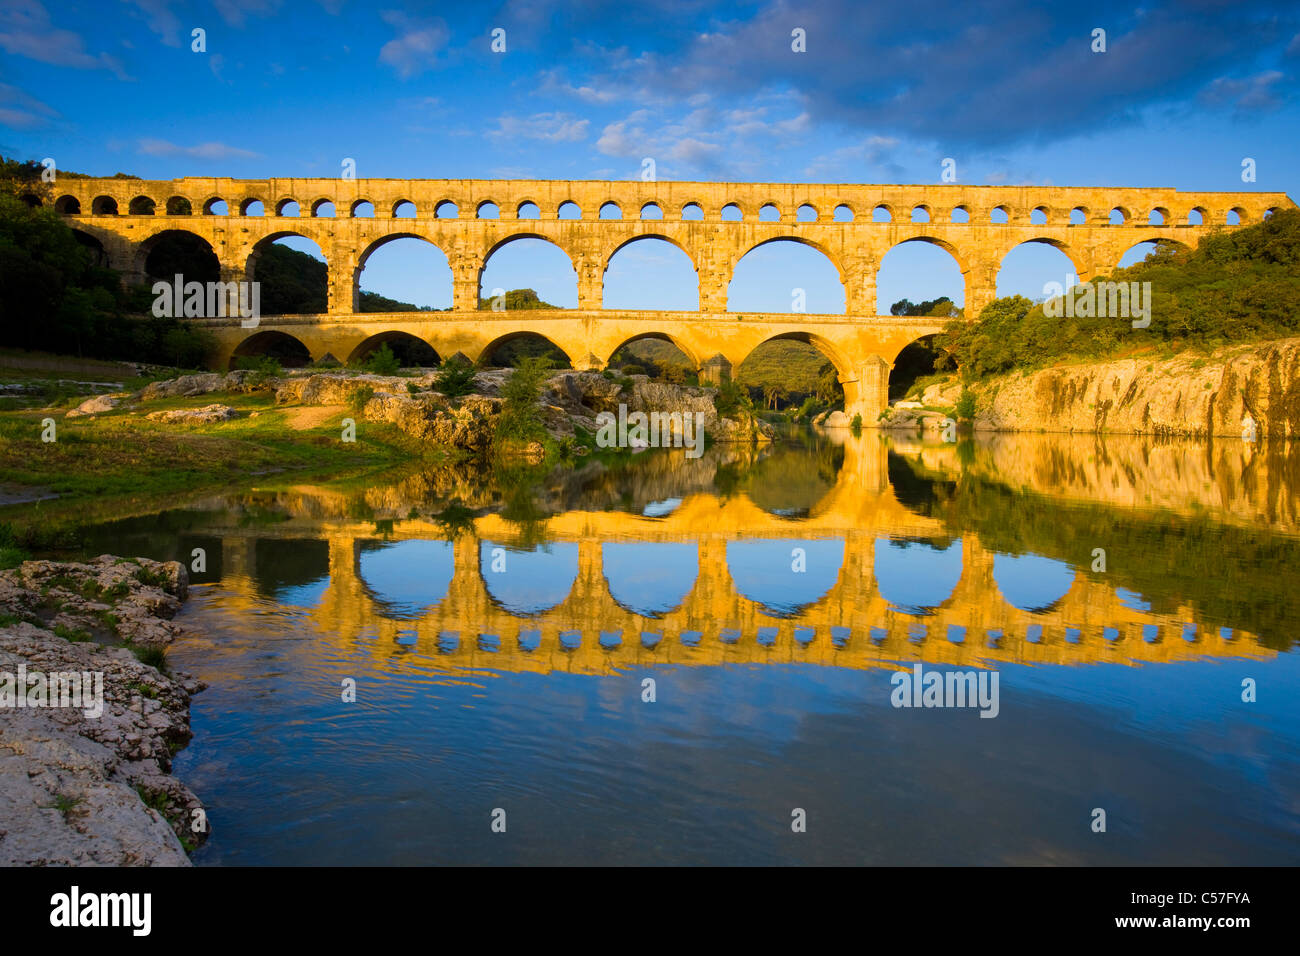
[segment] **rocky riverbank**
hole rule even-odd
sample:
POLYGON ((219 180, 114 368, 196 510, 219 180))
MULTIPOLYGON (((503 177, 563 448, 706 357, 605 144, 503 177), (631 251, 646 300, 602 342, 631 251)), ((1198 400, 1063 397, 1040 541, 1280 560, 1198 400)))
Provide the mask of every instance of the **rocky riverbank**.
MULTIPOLYGON (((1188 351, 1167 359, 1136 358, 1048 368, 1038 371, 997 376, 970 386, 977 400, 973 426, 978 430, 1117 433, 1196 437, 1220 436, 1240 439, 1251 430, 1257 438, 1300 438, 1300 339, 1294 338, 1221 350, 1208 356, 1188 351)), ((918 401, 897 403, 878 423, 881 428, 914 429, 937 428, 955 405, 963 387, 956 377, 927 387, 918 401)))
POLYGON ((190 741, 190 697, 204 688, 201 682, 166 668, 164 649, 183 629, 172 619, 186 596, 188 578, 182 564, 104 556, 85 563, 30 561, 0 574, 0 865, 189 865, 188 852, 208 837, 200 799, 170 773, 173 756, 190 741))
MULTIPOLYGON (((438 374, 427 370, 401 377, 343 371, 294 370, 275 377, 248 371, 194 374, 151 384, 139 392, 98 395, 66 413, 70 419, 146 406, 153 401, 266 390, 274 393, 277 407, 325 407, 354 409, 358 421, 390 423, 418 440, 477 453, 489 448, 501 409, 500 390, 510 370, 484 370, 475 375, 472 394, 452 398, 437 391, 438 374)), ((713 442, 769 443, 776 437, 774 428, 743 409, 727 417, 718 413, 712 389, 666 384, 642 375, 623 377, 592 371, 562 371, 550 376, 539 403, 545 429, 555 440, 574 439, 580 430, 592 435, 600 428, 597 418, 602 412, 617 414, 621 403, 629 413, 698 414, 705 435, 713 442)), ((172 424, 200 424, 237 418, 237 411, 220 403, 201 407, 146 412, 147 419, 172 424)))

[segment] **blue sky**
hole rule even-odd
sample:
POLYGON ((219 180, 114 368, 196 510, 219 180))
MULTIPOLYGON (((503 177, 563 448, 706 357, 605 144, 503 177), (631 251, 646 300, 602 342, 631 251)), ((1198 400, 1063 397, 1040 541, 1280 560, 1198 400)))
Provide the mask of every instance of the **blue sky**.
MULTIPOLYGON (((1125 185, 1300 192, 1295 156, 1300 155, 1300 9, 1290 4, 1212 2, 1055 4, 910 2, 906 4, 623 2, 447 5, 331 0, 100 0, 94 3, 0 0, 0 152, 21 158, 54 157, 61 168, 101 175, 121 171, 155 179, 201 174, 248 177, 337 175, 344 157, 356 159, 358 176, 454 178, 635 178, 643 157, 654 156, 659 179, 938 183, 943 157, 955 158, 959 181, 992 184, 1125 185), (1256 159, 1257 182, 1241 182, 1242 158, 1256 159), (190 50, 194 28, 206 30, 206 53, 190 50), (807 54, 790 50, 795 28, 805 30, 807 54), (491 52, 493 29, 505 29, 506 52, 491 52), (1097 28, 1106 30, 1106 53, 1091 52, 1097 28)), ((746 257, 730 292, 735 308, 788 312, 793 287, 808 289, 808 311, 843 311, 842 295, 832 268, 813 251, 784 242, 746 257)), ((692 307, 695 288, 690 265, 657 243, 638 243, 619 255, 607 276, 607 307, 692 307)), ((450 304, 450 274, 440 253, 414 240, 390 244, 371 257, 362 287, 421 304, 450 304)), ((892 252, 880 277, 879 302, 961 295, 960 273, 942 250, 915 243, 892 252)), ((488 263, 484 288, 530 286, 558 305, 577 305, 572 272, 558 250, 509 245, 488 263)), ((1040 297, 1043 282, 1065 279, 1065 258, 1040 245, 1016 250, 1004 265, 998 290, 1040 297)))

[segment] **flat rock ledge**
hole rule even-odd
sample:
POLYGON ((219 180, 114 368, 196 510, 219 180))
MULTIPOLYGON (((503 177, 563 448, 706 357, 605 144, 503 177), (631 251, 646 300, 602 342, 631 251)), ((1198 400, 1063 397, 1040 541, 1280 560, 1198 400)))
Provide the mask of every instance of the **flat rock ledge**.
POLYGON ((188 579, 181 563, 103 556, 86 563, 31 561, 0 574, 0 866, 67 865, 190 866, 187 852, 205 841, 208 830, 194 831, 195 810, 203 808, 197 796, 171 774, 172 757, 190 741, 190 698, 205 686, 190 676, 157 668, 161 649, 183 631, 171 618, 186 596, 188 579), (89 694, 73 706, 39 706, 28 689, 23 708, 17 706, 17 676, 24 671, 30 688, 32 675, 77 674, 89 694), (102 697, 90 691, 102 679, 102 697))

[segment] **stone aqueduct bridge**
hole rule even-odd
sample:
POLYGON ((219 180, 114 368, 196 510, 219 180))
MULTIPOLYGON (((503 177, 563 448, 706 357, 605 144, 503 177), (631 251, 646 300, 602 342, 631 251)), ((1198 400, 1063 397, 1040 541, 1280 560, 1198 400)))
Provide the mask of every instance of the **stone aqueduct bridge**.
MULTIPOLYGON (((947 540, 943 522, 917 514, 900 504, 890 487, 883 445, 862 442, 849 454, 834 486, 803 519, 765 512, 743 493, 723 500, 709 494, 688 495, 672 513, 657 518, 622 512, 564 512, 546 521, 546 540, 577 544, 576 574, 565 598, 549 609, 527 614, 510 609, 494 596, 483 568, 484 548, 525 546, 517 526, 492 513, 475 520, 473 530, 453 542, 453 574, 445 593, 428 592, 428 607, 414 620, 394 615, 362 570, 362 544, 379 541, 373 521, 319 517, 312 507, 273 525, 252 529, 231 512, 226 525, 203 529, 222 540, 221 578, 225 607, 258 607, 256 541, 266 537, 326 540, 329 548, 328 585, 310 614, 311 631, 348 649, 367 632, 379 638, 370 646, 380 666, 399 653, 402 640, 452 666, 604 674, 657 664, 804 663, 853 668, 890 667, 906 659, 982 668, 1002 662, 1049 664, 1169 662, 1213 656, 1266 659, 1276 655, 1245 631, 1226 636, 1198 621, 1195 609, 1183 606, 1163 613, 1142 610, 1125 601, 1106 577, 1077 573, 1065 594, 1049 607, 1027 610, 1006 601, 994 576, 994 555, 971 533, 960 538, 962 572, 952 592, 926 612, 900 610, 889 603, 877 582, 876 543, 882 537, 947 540), (749 539, 800 541, 837 538, 845 543, 842 561, 825 595, 792 615, 783 615, 741 592, 731 574, 727 542, 749 539), (602 563, 605 543, 684 542, 696 547, 696 580, 674 608, 660 615, 630 608, 614 597, 602 563)), ((430 520, 396 518, 384 542, 444 539, 444 529, 430 520)), ((304 488, 305 500, 323 504, 322 494, 304 488)), ((790 557, 778 553, 783 571, 790 557)))
POLYGON ((254 279, 259 251, 276 238, 299 235, 315 241, 329 269, 328 315, 263 317, 258 330, 244 329, 231 320, 207 319, 220 343, 219 368, 235 354, 254 353, 268 332, 293 335, 318 359, 327 352, 345 361, 376 335, 401 331, 423 338, 442 356, 460 351, 476 361, 505 340, 527 333, 544 334, 580 368, 601 368, 623 343, 646 336, 671 340, 697 365, 718 354, 735 366, 762 342, 782 336, 815 343, 835 365, 846 392, 846 410, 870 421, 887 402, 888 373, 904 346, 941 328, 937 320, 879 317, 875 281, 885 253, 902 242, 927 241, 950 252, 964 276, 966 314, 975 316, 994 296, 1002 257, 1025 241, 1050 244, 1068 256, 1081 282, 1110 272, 1133 245, 1150 239, 1190 245, 1234 216, 1244 225, 1294 203, 1282 193, 1185 192, 1160 188, 1085 188, 943 185, 915 186, 662 182, 309 179, 244 180, 187 178, 175 180, 65 179, 55 188, 56 208, 103 245, 111 265, 136 281, 145 281, 145 262, 164 232, 183 229, 211 245, 225 281, 254 279), (728 313, 728 286, 738 261, 754 247, 786 238, 820 249, 837 270, 845 291, 846 315, 728 313), (577 275, 578 309, 561 311, 497 313, 478 310, 481 276, 487 259, 507 242, 522 238, 548 239, 568 254, 577 275), (369 255, 389 240, 413 236, 433 242, 446 254, 453 276, 451 313, 359 314, 359 277, 369 255), (660 237, 683 249, 698 274, 699 312, 644 312, 602 310, 602 277, 616 251, 642 237, 660 237), (889 212, 890 222, 873 221, 879 207, 889 212), (375 216, 358 216, 368 203, 375 216), (1115 209, 1125 222, 1110 224, 1115 209), (212 214, 221 202, 229 214, 212 214), (263 215, 248 214, 260 202, 263 215))

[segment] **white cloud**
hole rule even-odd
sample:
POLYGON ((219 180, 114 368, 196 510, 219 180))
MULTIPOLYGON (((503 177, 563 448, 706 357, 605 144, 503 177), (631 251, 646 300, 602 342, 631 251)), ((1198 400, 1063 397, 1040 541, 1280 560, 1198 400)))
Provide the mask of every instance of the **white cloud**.
POLYGON ((387 42, 380 50, 379 61, 394 68, 403 79, 408 78, 433 67, 438 55, 448 43, 450 33, 442 19, 416 20, 399 11, 391 10, 380 13, 383 21, 399 31, 396 38, 387 42))
POLYGON ((210 160, 216 160, 238 158, 257 158, 261 154, 217 142, 211 142, 185 147, 163 140, 146 138, 138 141, 138 151, 146 155, 176 157, 210 160))
POLYGON ((497 119, 498 128, 487 133, 493 139, 530 139, 551 142, 577 142, 586 138, 589 120, 581 119, 565 113, 544 112, 529 117, 503 116, 497 119))

